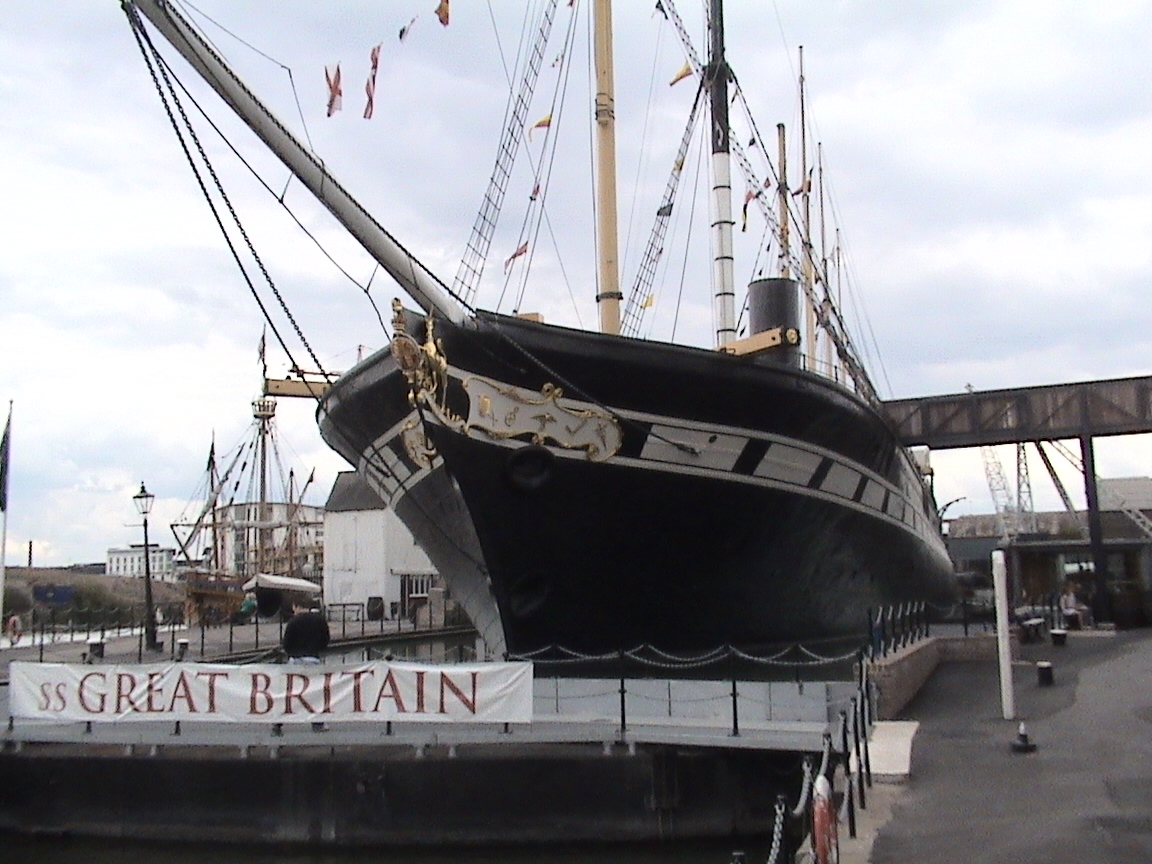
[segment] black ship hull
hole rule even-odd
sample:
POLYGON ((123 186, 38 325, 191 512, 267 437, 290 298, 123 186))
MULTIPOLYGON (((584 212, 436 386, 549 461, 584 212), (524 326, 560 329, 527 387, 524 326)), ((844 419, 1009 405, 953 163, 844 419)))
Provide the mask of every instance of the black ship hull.
POLYGON ((782 643, 808 644, 864 637, 869 608, 908 602, 949 603, 953 590, 952 568, 939 534, 932 497, 890 428, 869 405, 833 381, 767 361, 548 326, 500 316, 481 315, 473 325, 458 328, 436 321, 435 340, 427 340, 423 322, 410 315, 406 340, 420 352, 381 352, 346 374, 331 390, 321 415, 321 433, 395 507, 490 643, 514 654, 544 657, 603 657, 645 646, 680 656, 729 646, 753 651, 782 643))

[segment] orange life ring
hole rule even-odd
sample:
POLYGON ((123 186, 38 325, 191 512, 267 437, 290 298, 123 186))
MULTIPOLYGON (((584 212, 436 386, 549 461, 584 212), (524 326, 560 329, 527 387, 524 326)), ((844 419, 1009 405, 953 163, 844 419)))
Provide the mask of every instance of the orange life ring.
POLYGON ((812 846, 815 864, 838 864, 839 857, 837 827, 837 815, 834 804, 831 786, 826 777, 821 775, 816 778, 813 788, 812 821, 812 846))

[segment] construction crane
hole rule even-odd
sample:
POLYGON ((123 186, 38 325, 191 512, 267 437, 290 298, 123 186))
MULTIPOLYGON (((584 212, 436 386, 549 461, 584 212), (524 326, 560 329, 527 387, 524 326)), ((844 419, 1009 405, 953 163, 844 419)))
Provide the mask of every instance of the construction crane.
MULTIPOLYGON (((993 446, 983 445, 980 449, 986 477, 1000 529, 1001 542, 1008 543, 1015 539, 1019 531, 1019 511, 1014 502, 1003 467, 993 446)), ((975 392, 972 384, 966 384, 967 392, 975 392)), ((1018 457, 1018 479, 1020 462, 1018 457)))
POLYGON ((1019 513, 1014 503, 1002 465, 993 447, 985 445, 980 448, 987 480, 998 521, 1002 543, 1012 542, 1019 532, 1019 513))
MULTIPOLYGON (((1098 476, 1093 479, 1102 493, 1101 498, 1108 498, 1108 504, 1128 516, 1140 529, 1147 537, 1152 538, 1152 521, 1139 510, 1131 506, 1116 492, 1106 484, 1102 484, 1098 476)), ((1083 475, 1084 467, 1082 460, 1062 442, 1054 441, 1049 443, 1083 475)))
POLYGON ((1049 456, 1043 445, 1047 442, 1037 441, 1036 447, 1042 461, 1063 503, 1066 510, 1075 521, 1083 538, 1088 539, 1089 535, 1088 528, 1078 512, 1068 492, 1056 472, 1049 456))
POLYGON ((1017 486, 1016 510, 1017 514, 1017 526, 1019 533, 1034 534, 1038 531, 1037 519, 1034 507, 1026 450, 1026 442, 1018 442, 1016 448, 1017 486))

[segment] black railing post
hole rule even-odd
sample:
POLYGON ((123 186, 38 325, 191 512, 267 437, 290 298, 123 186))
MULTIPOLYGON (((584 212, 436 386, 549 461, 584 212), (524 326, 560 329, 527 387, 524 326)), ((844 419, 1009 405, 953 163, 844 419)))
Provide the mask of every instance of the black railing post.
POLYGON ((624 674, 624 653, 620 650, 618 657, 621 673, 619 681, 620 711, 620 722, 621 738, 626 732, 626 684, 624 674))
POLYGON ((847 799, 849 830, 849 836, 855 840, 857 833, 854 803, 853 780, 850 759, 847 724, 847 711, 842 709, 839 713, 841 724, 841 749, 843 756, 843 761, 845 780, 845 795, 847 799))
POLYGON ((737 681, 733 677, 731 691, 732 713, 732 735, 739 738, 738 701, 738 696, 737 681))
POLYGON ((868 651, 870 656, 875 657, 877 650, 876 645, 875 632, 872 607, 867 607, 867 627, 868 651))
POLYGON ((859 707, 857 697, 851 698, 852 712, 853 740, 854 753, 857 767, 856 780, 860 807, 861 811, 866 809, 866 799, 862 767, 863 763, 861 749, 861 733, 859 719, 859 707))
POLYGON ((205 624, 202 613, 199 620, 200 627, 200 656, 203 660, 205 656, 205 624))
POLYGON ((621 676, 619 689, 620 703, 620 722, 621 734, 622 736, 627 732, 626 719, 626 685, 625 678, 621 676))

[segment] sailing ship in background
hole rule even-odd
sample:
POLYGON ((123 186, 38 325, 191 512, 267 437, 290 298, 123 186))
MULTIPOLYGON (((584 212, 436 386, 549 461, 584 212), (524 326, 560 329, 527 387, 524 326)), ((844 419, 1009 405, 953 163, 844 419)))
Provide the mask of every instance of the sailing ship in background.
POLYGON ((754 133, 769 173, 764 183, 731 133, 728 106, 742 96, 726 60, 720 1, 711 0, 709 61, 701 63, 670 0, 657 4, 680 37, 701 86, 634 285, 625 304, 617 273, 613 73, 608 1, 595 0, 599 334, 472 308, 518 144, 529 127, 527 111, 558 3, 545 3, 518 92, 510 92, 508 120, 496 168, 455 283, 447 287, 355 202, 315 155, 276 120, 187 22, 163 0, 138 0, 128 8, 139 9, 409 295, 418 312, 394 300, 392 345, 356 365, 328 390, 318 412, 321 434, 397 510, 494 652, 540 660, 620 657, 639 648, 661 655, 705 656, 729 646, 753 654, 796 643, 813 650, 865 636, 868 608, 907 602, 949 603, 955 590, 926 467, 905 450, 877 409, 877 399, 834 302, 828 260, 815 254, 808 206, 813 186, 805 155, 799 192, 789 190, 782 126, 777 163, 767 160, 761 135, 754 133), (706 105, 710 117, 715 351, 639 338, 698 111, 706 105), (779 267, 748 287, 749 336, 739 338, 733 271, 731 162, 736 161, 749 191, 744 199, 772 223, 779 267))
POLYGON ((276 399, 262 396, 252 402, 253 420, 244 439, 218 463, 214 441, 210 448, 203 485, 195 492, 193 502, 171 527, 177 546, 176 565, 186 584, 189 602, 196 619, 215 624, 241 613, 247 586, 253 582, 258 609, 243 609, 242 619, 255 612, 266 615, 277 614, 287 589, 289 595, 319 593, 323 568, 323 508, 303 503, 315 474, 299 485, 293 467, 286 470, 275 423, 276 399))

